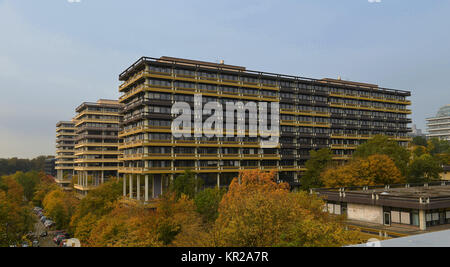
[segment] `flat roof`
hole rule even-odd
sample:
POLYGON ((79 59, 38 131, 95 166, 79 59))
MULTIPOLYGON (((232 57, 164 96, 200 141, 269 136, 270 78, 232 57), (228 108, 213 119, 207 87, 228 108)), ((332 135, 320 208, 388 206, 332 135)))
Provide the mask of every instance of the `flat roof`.
POLYGON ((318 85, 341 86, 348 88, 353 88, 368 89, 377 91, 405 96, 411 96, 411 91, 392 89, 379 87, 378 85, 358 82, 337 80, 328 78, 322 79, 316 79, 298 76, 279 74, 267 72, 248 70, 245 67, 221 64, 185 59, 166 57, 155 58, 149 57, 142 57, 134 63, 119 75, 119 80, 124 81, 137 69, 142 68, 143 64, 150 63, 163 63, 179 66, 187 66, 197 68, 213 69, 221 71, 229 71, 241 73, 247 75, 257 75, 262 76, 265 78, 293 80, 304 82, 309 82, 318 85))
POLYGON ((386 206, 402 208, 419 209, 427 210, 445 208, 450 208, 450 181, 443 181, 426 184, 413 184, 382 186, 343 188, 331 188, 313 189, 312 192, 322 197, 326 200, 331 201, 380 206, 386 206))
MULTIPOLYGON (((380 247, 450 247, 450 229, 445 231, 441 231, 423 234, 409 236, 407 237, 386 240, 379 243, 380 247)), ((363 244, 354 246, 355 247, 365 247, 369 245, 363 244)))

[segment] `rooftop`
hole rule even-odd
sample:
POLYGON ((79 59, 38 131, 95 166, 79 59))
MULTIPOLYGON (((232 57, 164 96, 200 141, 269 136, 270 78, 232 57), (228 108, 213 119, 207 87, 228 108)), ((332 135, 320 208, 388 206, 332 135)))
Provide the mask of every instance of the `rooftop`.
POLYGON ((345 188, 332 188, 314 189, 311 191, 328 200, 333 201, 362 204, 384 206, 388 206, 404 208, 423 209, 450 208, 450 181, 443 181, 441 182, 435 182, 427 184, 408 184, 402 185, 380 186, 345 188))
MULTIPOLYGON (((392 239, 381 241, 379 245, 382 247, 450 247, 450 229, 445 231, 441 231, 423 234, 410 236, 401 238, 392 239)), ((368 245, 363 244, 355 247, 363 247, 368 245)))
POLYGON ((185 66, 193 68, 197 68, 212 69, 218 71, 226 71, 237 72, 252 76, 262 76, 268 79, 272 78, 273 79, 296 80, 304 82, 308 82, 319 85, 325 84, 335 86, 342 86, 348 88, 353 88, 366 89, 381 91, 388 93, 392 93, 401 95, 410 96, 411 94, 409 91, 392 89, 379 87, 379 85, 333 79, 326 78, 324 79, 316 79, 297 76, 280 74, 265 72, 248 70, 244 67, 200 61, 168 57, 163 56, 159 58, 146 57, 142 57, 124 71, 119 76, 119 80, 125 81, 137 71, 142 70, 147 63, 172 65, 179 66, 185 66))

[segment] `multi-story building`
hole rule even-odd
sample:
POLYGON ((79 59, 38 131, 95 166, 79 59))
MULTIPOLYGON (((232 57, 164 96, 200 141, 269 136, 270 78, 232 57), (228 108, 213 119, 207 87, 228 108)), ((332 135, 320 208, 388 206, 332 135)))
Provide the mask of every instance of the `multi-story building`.
POLYGON ((427 137, 432 138, 438 138, 444 140, 449 140, 450 142, 450 105, 446 105, 439 110, 436 117, 427 119, 428 133, 427 137))
POLYGON ((89 190, 113 178, 118 178, 118 174, 119 162, 118 157, 121 153, 118 149, 119 141, 118 134, 121 117, 120 113, 121 105, 115 100, 99 100, 95 103, 90 103, 86 102, 80 105, 76 110, 77 114, 75 118, 76 122, 75 125, 77 134, 75 147, 76 165, 75 169, 77 176, 77 180, 74 187, 79 194, 86 195, 89 190))
MULTIPOLYGON (((336 160, 344 160, 351 156, 356 146, 379 134, 385 134, 405 145, 410 140, 408 124, 412 122, 407 116, 412 112, 406 108, 412 103, 407 99, 411 92, 381 88, 376 85, 329 79, 320 80, 248 70, 244 67, 165 57, 159 59, 145 57, 140 59, 121 74, 119 78, 123 83, 118 90, 123 94, 118 101, 124 105, 123 129, 118 136, 125 140, 120 149, 124 151, 123 164, 119 172, 124 174, 124 194, 140 200, 158 196, 174 175, 190 169, 203 179, 205 186, 227 186, 240 170, 250 169, 277 170, 281 181, 297 182, 312 149, 331 148, 336 160), (261 147, 262 136, 249 136, 246 121, 246 137, 222 137, 208 138, 202 137, 176 138, 172 135, 171 124, 175 117, 170 114, 174 102, 188 102, 192 108, 195 102, 194 95, 202 94, 202 102, 219 102, 224 106, 230 102, 258 102, 279 103, 280 119, 280 137, 278 146, 270 148, 261 147)), ((246 114, 247 122, 253 114, 246 114)))
POLYGON ((56 159, 54 157, 50 157, 46 159, 45 158, 44 166, 44 170, 45 174, 49 175, 50 176, 54 177, 56 176, 56 172, 55 165, 56 159))
POLYGON ((75 157, 74 152, 75 139, 76 135, 74 122, 70 121, 61 121, 56 124, 56 164, 55 168, 57 173, 55 180, 61 187, 67 188, 72 183, 72 179, 74 172, 74 161, 75 157))

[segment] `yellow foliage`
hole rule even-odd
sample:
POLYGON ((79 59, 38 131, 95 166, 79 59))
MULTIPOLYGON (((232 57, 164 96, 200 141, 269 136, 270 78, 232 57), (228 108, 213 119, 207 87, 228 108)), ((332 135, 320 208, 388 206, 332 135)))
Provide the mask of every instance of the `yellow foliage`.
POLYGON ((342 166, 335 168, 329 168, 322 173, 321 178, 326 187, 334 187, 332 188, 340 187, 363 186, 385 185, 390 184, 398 184, 403 183, 406 181, 392 159, 385 155, 372 155, 366 159, 358 158, 342 166))

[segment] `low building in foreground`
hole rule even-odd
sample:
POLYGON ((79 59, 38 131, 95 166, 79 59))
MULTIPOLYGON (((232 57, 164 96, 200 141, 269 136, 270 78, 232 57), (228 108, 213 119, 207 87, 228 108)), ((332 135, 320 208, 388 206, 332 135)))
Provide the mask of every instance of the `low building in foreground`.
POLYGON ((448 166, 443 166, 443 172, 439 175, 441 176, 441 180, 446 180, 450 181, 450 165, 446 165, 448 166))
POLYGON ((311 193, 316 193, 326 201, 326 208, 328 212, 338 215, 346 215, 348 220, 380 226, 410 229, 415 229, 418 231, 433 230, 434 227, 442 227, 446 225, 450 228, 450 182, 446 181, 421 185, 402 185, 374 187, 348 188, 326 189, 313 189, 311 193))

